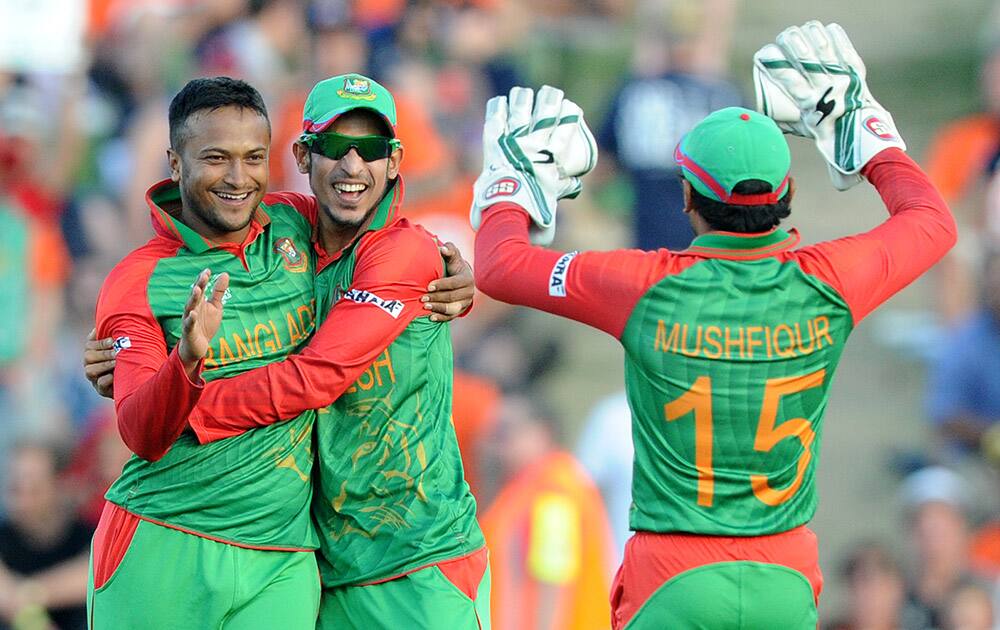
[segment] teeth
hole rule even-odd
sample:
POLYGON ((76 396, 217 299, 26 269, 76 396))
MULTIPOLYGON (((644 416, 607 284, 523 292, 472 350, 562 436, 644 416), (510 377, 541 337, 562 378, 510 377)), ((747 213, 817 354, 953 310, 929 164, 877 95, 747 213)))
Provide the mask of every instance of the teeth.
POLYGON ((247 198, 250 193, 248 192, 241 195, 235 195, 227 193, 219 192, 214 193, 224 199, 233 200, 243 200, 247 198))
POLYGON ((339 192, 348 192, 346 193, 355 192, 360 192, 366 189, 368 187, 364 184, 336 183, 338 184, 334 184, 334 188, 339 192))

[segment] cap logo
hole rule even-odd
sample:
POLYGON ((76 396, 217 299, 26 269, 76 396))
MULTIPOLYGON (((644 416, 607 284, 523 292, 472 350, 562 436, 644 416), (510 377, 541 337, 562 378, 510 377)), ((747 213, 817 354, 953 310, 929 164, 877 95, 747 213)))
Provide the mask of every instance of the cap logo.
POLYGON ((344 79, 343 88, 337 91, 337 94, 343 98, 348 98, 362 100, 371 101, 376 99, 376 94, 372 92, 370 80, 354 77, 348 77, 344 79))
POLYGON ((883 140, 895 140, 897 139, 890 126, 882 121, 877 116, 870 116, 862 122, 864 126, 869 132, 883 140))
POLYGON ((520 187, 519 180, 512 178, 506 177, 498 180, 489 186, 484 193, 484 199, 491 199, 500 196, 510 196, 516 193, 520 187))

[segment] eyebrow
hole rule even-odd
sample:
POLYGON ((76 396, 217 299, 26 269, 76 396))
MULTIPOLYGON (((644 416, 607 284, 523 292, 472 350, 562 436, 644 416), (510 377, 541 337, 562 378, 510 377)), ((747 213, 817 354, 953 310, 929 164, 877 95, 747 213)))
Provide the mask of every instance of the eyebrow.
MULTIPOLYGON (((223 148, 215 146, 210 146, 202 149, 199 153, 199 155, 203 155, 211 153, 218 153, 226 155, 230 155, 234 152, 223 148)), ((267 152, 268 146, 260 145, 243 153, 246 154, 260 152, 267 152)))

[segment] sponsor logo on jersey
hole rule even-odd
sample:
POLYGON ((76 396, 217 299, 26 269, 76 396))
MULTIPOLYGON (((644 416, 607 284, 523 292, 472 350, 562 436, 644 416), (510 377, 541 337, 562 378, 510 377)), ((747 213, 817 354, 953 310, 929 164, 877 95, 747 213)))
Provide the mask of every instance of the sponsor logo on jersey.
POLYGON ((363 304, 372 304, 383 310, 396 320, 402 312, 404 306, 402 302, 398 300, 386 300, 369 291, 350 289, 344 293, 343 298, 363 304))
POLYGON ((870 132, 881 139, 889 141, 898 139, 894 133, 892 127, 875 116, 869 116, 863 123, 864 127, 870 132))
POLYGON ((369 80, 360 78, 348 77, 344 79, 343 88, 337 91, 338 95, 344 98, 350 98, 370 101, 376 99, 376 94, 371 91, 371 85, 369 80))
POLYGON ((520 189, 520 184, 517 179, 510 177, 504 177, 491 184, 486 190, 484 195, 485 199, 491 199, 500 196, 510 196, 516 193, 520 189))
POLYGON ((113 350, 116 355, 123 350, 131 347, 131 342, 130 338, 126 336, 122 336, 115 339, 113 343, 113 350))
POLYGON ((290 238, 284 237, 275 240, 274 251, 281 255, 285 262, 284 266, 286 270, 296 273, 300 273, 308 270, 308 258, 301 253, 290 238))
POLYGON ((550 274, 549 283, 549 295, 555 297, 566 297, 566 280, 569 266, 574 257, 578 255, 579 251, 574 251, 563 254, 556 262, 550 274))

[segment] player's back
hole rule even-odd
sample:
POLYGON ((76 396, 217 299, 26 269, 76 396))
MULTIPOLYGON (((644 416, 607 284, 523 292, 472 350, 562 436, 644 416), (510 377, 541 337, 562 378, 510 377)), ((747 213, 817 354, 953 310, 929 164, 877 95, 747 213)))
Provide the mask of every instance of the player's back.
POLYGON ((814 474, 829 386, 853 320, 844 298, 822 280, 805 272, 787 246, 793 237, 781 229, 758 238, 719 234, 685 254, 664 254, 689 258, 648 289, 632 312, 621 339, 626 350, 625 377, 633 418, 636 453, 631 528, 656 532, 687 532, 721 535, 758 535, 785 531, 809 521, 816 508, 814 474))

